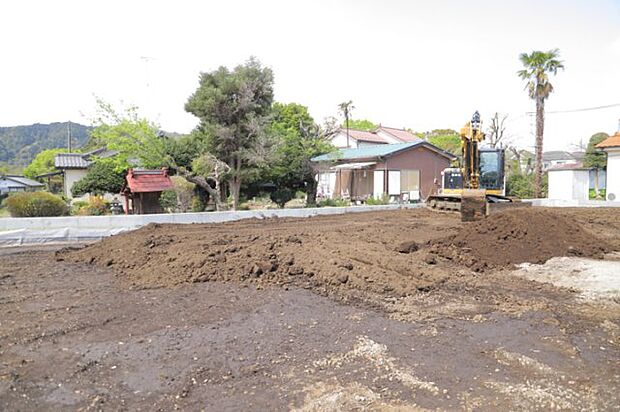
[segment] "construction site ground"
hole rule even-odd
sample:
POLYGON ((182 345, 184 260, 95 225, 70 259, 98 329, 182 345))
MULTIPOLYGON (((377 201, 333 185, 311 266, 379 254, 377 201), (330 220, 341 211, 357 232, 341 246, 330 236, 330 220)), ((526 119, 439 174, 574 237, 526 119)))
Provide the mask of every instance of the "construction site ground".
POLYGON ((290 410, 315 411, 362 410, 620 410, 620 215, 616 209, 530 209, 493 215, 482 222, 461 223, 457 215, 420 209, 295 219, 248 220, 212 225, 152 225, 89 245, 6 248, 0 250, 0 410, 290 410))

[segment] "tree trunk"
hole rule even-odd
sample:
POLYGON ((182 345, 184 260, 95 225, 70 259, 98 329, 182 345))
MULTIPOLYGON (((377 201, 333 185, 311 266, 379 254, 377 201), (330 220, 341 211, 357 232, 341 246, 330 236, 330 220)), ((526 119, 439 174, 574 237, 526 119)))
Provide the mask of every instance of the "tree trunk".
POLYGON ((239 176, 234 176, 231 180, 230 184, 230 188, 233 200, 232 206, 232 210, 237 210, 239 203, 240 192, 241 180, 239 176))
POLYGON ((241 170, 241 161, 237 155, 233 165, 234 169, 234 173, 231 179, 230 184, 230 188, 233 199, 233 203, 232 208, 233 210, 237 210, 239 203, 241 182, 241 178, 240 174, 241 170))
POLYGON ((543 172, 542 168, 543 164, 542 160, 543 154, 543 144, 544 122, 544 100, 539 97, 536 100, 536 129, 535 152, 535 197, 538 198, 542 197, 542 180, 543 172))
POLYGON ((316 200, 318 184, 314 177, 313 178, 309 180, 305 183, 307 183, 306 189, 307 189, 306 195, 307 193, 306 206, 308 207, 312 207, 316 206, 316 200))
POLYGON ((595 199, 601 199, 599 187, 599 169, 597 166, 595 169, 595 180, 594 185, 595 195, 595 199))
POLYGON ((210 197, 214 199, 217 211, 226 210, 225 205, 221 202, 220 189, 219 182, 215 182, 215 188, 211 187, 211 186, 205 178, 201 176, 195 176, 193 175, 183 168, 178 168, 177 170, 180 175, 184 177, 187 181, 195 184, 206 190, 209 193, 210 197))

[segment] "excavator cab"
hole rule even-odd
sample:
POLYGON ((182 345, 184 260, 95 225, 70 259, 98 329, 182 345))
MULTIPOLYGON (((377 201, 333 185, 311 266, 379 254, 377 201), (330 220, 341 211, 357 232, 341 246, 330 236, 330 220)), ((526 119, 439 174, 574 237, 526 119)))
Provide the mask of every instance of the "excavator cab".
POLYGON ((505 196, 505 181, 504 170, 505 154, 504 149, 478 147, 485 138, 479 113, 475 112, 471 120, 462 128, 460 134, 462 147, 461 168, 446 168, 442 173, 442 187, 439 194, 429 196, 427 203, 431 209, 460 210, 462 221, 473 221, 478 220, 491 213, 506 207, 526 206, 530 204, 520 202, 516 199, 505 196))

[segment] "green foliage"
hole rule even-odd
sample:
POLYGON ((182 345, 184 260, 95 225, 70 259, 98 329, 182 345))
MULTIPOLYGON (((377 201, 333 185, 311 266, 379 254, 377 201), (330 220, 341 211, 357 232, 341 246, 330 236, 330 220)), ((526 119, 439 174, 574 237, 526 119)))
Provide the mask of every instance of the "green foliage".
POLYGON ((73 203, 72 208, 72 214, 86 216, 97 216, 106 215, 111 213, 110 204, 100 196, 90 196, 87 202, 83 201, 77 201, 73 203))
MULTIPOLYGON (((62 148, 66 148, 67 144, 67 132, 69 124, 65 123, 37 124, 25 126, 5 127, 0 127, 0 162, 5 162, 12 165, 24 166, 29 164, 35 157, 38 153, 47 149, 62 148)), ((70 124, 73 147, 76 148, 81 146, 88 140, 89 134, 91 128, 80 124, 72 123, 70 124)))
POLYGON ((461 140, 459 134, 454 131, 450 130, 443 130, 439 131, 437 130, 432 132, 428 138, 428 142, 448 152, 458 156, 462 155, 461 140))
POLYGON ((280 208, 284 208, 285 204, 294 198, 295 198, 295 193, 292 189, 283 188, 282 189, 278 189, 270 193, 270 199, 280 207, 280 208))
MULTIPOLYGON (((366 119, 349 119, 349 128, 352 129, 357 130, 372 131, 376 129, 377 129, 378 125, 366 119)), ((342 123, 342 127, 346 127, 346 123, 342 123)))
POLYGON ((89 193, 93 194, 114 193, 119 193, 125 181, 125 171, 117 172, 117 163, 114 158, 97 159, 94 164, 93 163, 84 177, 75 183, 71 189, 73 196, 80 196, 89 193))
POLYGON ((206 206, 205 205, 200 196, 196 196, 192 199, 191 210, 193 212, 202 212, 204 211, 206 206))
MULTIPOLYGON (((523 199, 528 199, 535 198, 535 174, 530 174, 514 173, 507 177, 506 184, 506 196, 512 196, 523 199)), ((542 187, 542 197, 546 196, 548 184, 548 178, 546 174, 543 176, 542 187)))
POLYGON ((33 179, 37 176, 44 174, 49 173, 56 171, 54 165, 54 161, 56 154, 68 152, 66 149, 48 149, 38 153, 29 165, 25 168, 23 172, 26 177, 33 179))
POLYGON ((588 143, 585 156, 583 162, 585 167, 595 168, 602 169, 606 168, 607 164, 607 157, 605 152, 601 150, 596 148, 596 145, 600 143, 610 136, 606 133, 597 133, 592 135, 588 143))
POLYGON ((234 206, 238 204, 241 180, 257 172, 256 168, 265 162, 268 155, 266 151, 270 146, 265 129, 271 110, 273 98, 273 70, 263 66, 256 58, 250 58, 245 64, 237 66, 232 71, 223 66, 214 71, 201 74, 199 87, 188 99, 184 109, 199 118, 200 123, 195 133, 201 135, 210 154, 230 167, 229 180, 234 206))
POLYGON ((553 87, 549 80, 549 74, 557 74, 558 69, 564 69, 563 62, 558 59, 560 53, 558 48, 544 52, 542 51, 534 51, 529 54, 525 53, 520 54, 519 59, 525 68, 517 72, 518 76, 526 81, 526 88, 531 99, 535 99, 545 100, 553 91, 553 87))
POLYGON ((192 163, 195 158, 206 152, 206 144, 202 139, 202 137, 198 132, 190 135, 186 135, 176 138, 168 138, 164 140, 165 150, 167 154, 173 161, 174 165, 192 170, 192 163))
POLYGON ((97 98, 98 115, 95 121, 96 126, 91 135, 92 142, 90 144, 96 146, 105 145, 108 149, 118 151, 118 155, 111 158, 115 165, 115 171, 120 172, 126 170, 137 161, 139 166, 146 168, 159 168, 169 165, 169 157, 167 153, 167 146, 164 138, 158 134, 158 126, 144 118, 139 116, 137 107, 127 107, 123 113, 119 113, 109 104, 97 98))
POLYGON ((380 198, 371 197, 367 199, 365 203, 368 205, 385 205, 389 203, 389 197, 387 194, 383 194, 380 198))
POLYGON ((283 104, 274 102, 273 108, 272 121, 269 128, 269 132, 275 141, 275 153, 274 158, 262 175, 264 180, 270 181, 276 185, 278 191, 283 195, 300 190, 307 191, 315 184, 314 171, 311 158, 322 154, 331 152, 335 150, 328 138, 335 127, 327 127, 323 128, 315 124, 306 107, 296 103, 283 104))
POLYGON ((179 176, 171 176, 171 179, 174 185, 174 191, 176 195, 176 200, 177 204, 175 205, 176 209, 180 212, 186 212, 190 210, 192 205, 192 200, 194 193, 196 185, 190 182, 179 176))
POLYGON ((318 202, 317 206, 320 207, 346 207, 351 205, 350 201, 343 199, 325 199, 318 202))
POLYGON ((606 199, 606 189, 599 189, 599 197, 596 196, 596 192, 595 189, 589 189, 589 199, 592 200, 600 199, 602 200, 606 199))
POLYGON ((73 201, 71 205, 71 215, 79 215, 83 214, 80 211, 88 206, 88 201, 80 200, 76 200, 78 201, 73 201))
POLYGON ((161 206, 164 211, 169 211, 174 212, 177 207, 177 193, 173 190, 166 190, 161 192, 159 200, 161 206))
POLYGON ((21 192, 12 194, 6 199, 6 205, 12 217, 38 217, 61 216, 68 214, 69 208, 65 201, 60 197, 47 192, 21 192))

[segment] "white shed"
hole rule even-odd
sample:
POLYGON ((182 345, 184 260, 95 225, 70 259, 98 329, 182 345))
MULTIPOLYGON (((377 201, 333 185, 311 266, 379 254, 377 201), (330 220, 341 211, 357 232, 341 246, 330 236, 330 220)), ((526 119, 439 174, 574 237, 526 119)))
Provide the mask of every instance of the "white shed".
POLYGON ((582 200, 587 201, 589 198, 589 168, 585 168, 577 164, 569 164, 565 165, 559 165, 552 167, 548 170, 548 199, 571 200, 582 200))
POLYGON ((607 154, 606 185, 606 199, 609 201, 620 201, 620 129, 616 134, 608 138, 597 145, 597 148, 604 150, 607 154))

